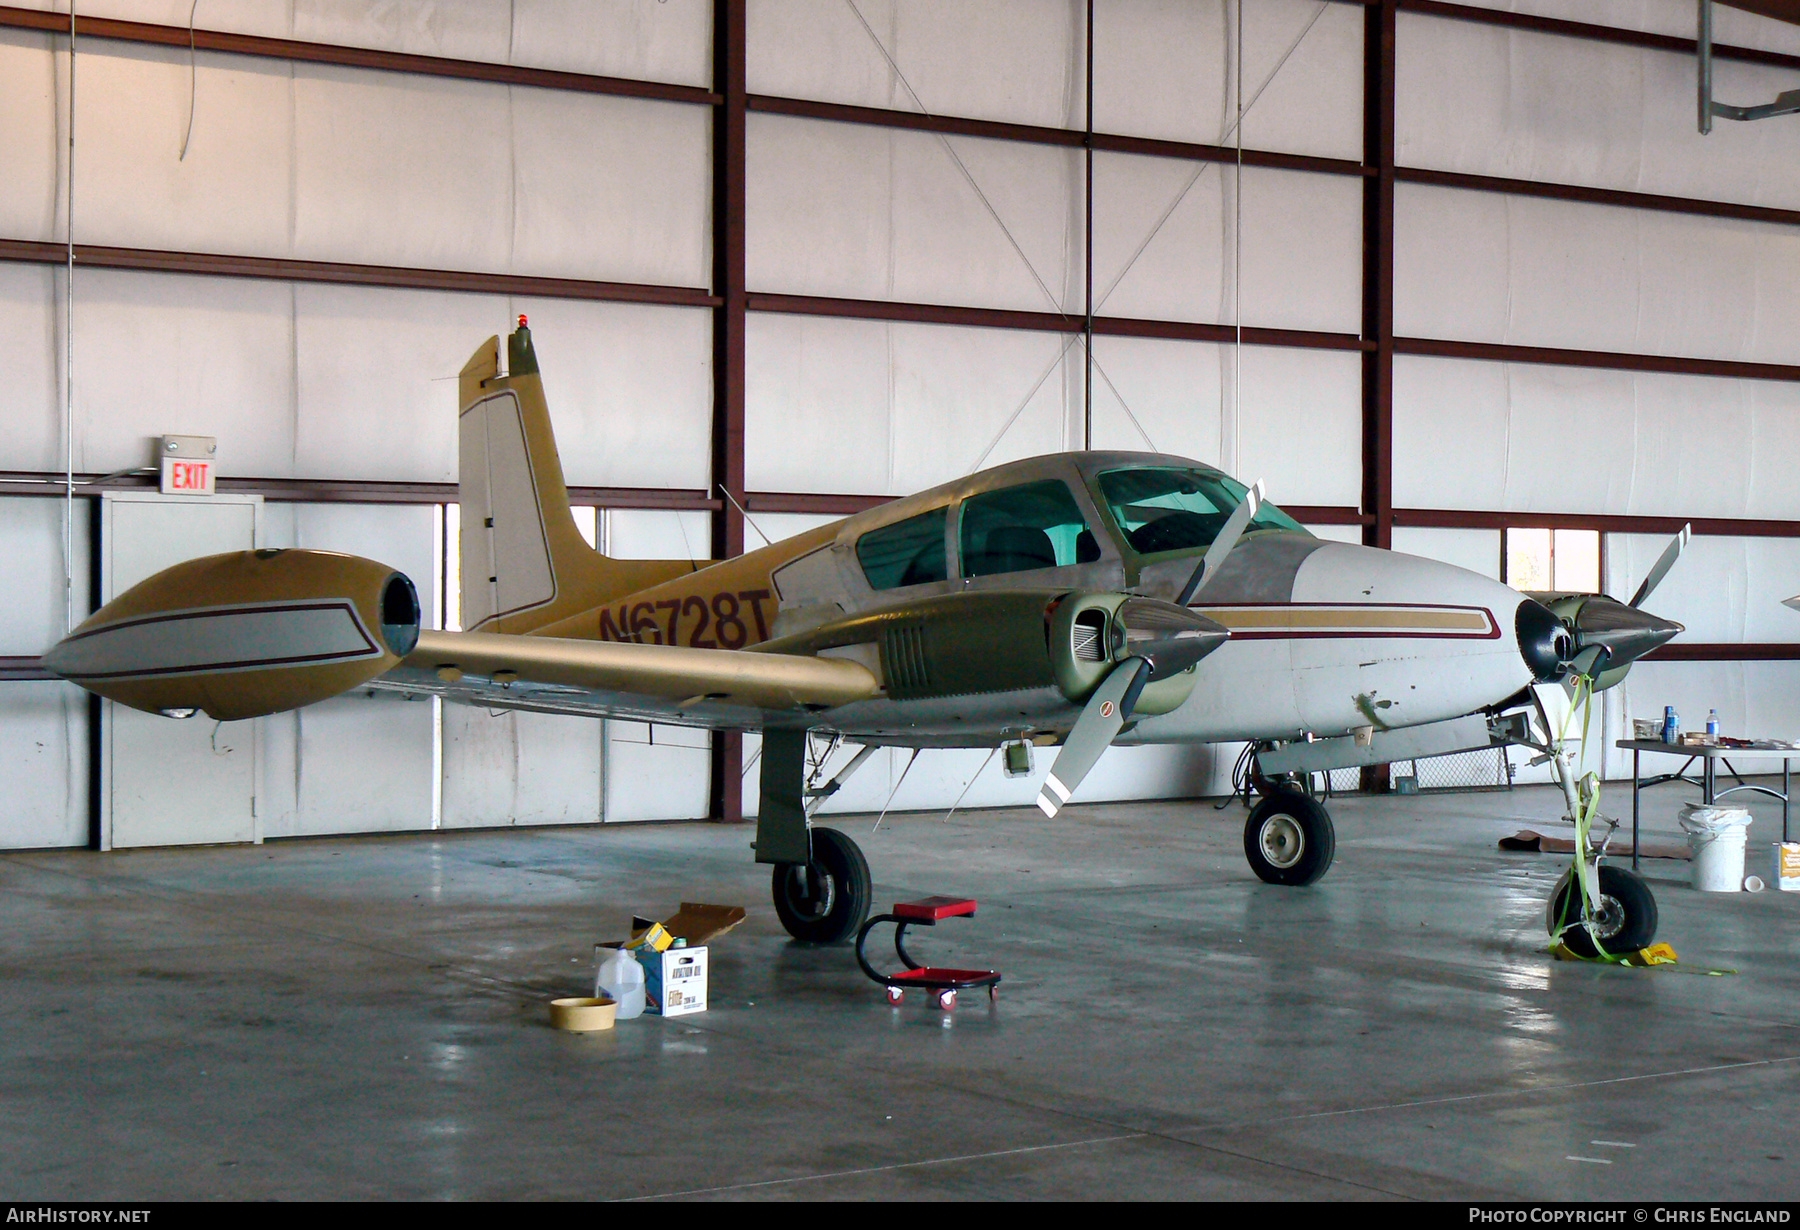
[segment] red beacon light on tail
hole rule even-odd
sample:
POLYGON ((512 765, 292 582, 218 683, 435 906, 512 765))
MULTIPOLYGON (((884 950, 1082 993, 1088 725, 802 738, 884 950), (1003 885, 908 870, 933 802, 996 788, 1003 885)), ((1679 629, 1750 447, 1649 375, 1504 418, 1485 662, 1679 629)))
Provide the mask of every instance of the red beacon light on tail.
POLYGON ((520 314, 517 319, 518 321, 518 327, 522 329, 527 327, 527 316, 524 314, 520 314))

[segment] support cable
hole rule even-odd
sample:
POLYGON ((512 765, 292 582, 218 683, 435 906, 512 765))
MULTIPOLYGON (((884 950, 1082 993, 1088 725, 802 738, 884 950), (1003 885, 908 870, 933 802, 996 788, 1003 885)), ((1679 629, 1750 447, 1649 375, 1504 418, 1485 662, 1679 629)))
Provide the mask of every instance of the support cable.
MULTIPOLYGON (((1163 213, 1153 228, 1100 297, 1096 310, 1101 309, 1169 220, 1198 180, 1213 163, 1198 163, 1187 181, 1163 213)), ((1243 104, 1237 123, 1219 137, 1219 144, 1235 136, 1243 118, 1253 108, 1320 18, 1331 5, 1332 0, 1321 0, 1320 7, 1283 54, 1247 102, 1243 104)), ((1240 152, 1241 158, 1241 137, 1238 137, 1240 152)))

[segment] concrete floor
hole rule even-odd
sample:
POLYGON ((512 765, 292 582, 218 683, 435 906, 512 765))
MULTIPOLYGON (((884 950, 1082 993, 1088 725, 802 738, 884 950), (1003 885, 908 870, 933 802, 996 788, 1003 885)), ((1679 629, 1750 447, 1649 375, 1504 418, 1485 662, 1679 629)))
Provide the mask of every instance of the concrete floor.
MULTIPOLYGON (((872 836, 868 817, 837 822, 865 846, 879 903, 936 892, 977 895, 982 913, 922 934, 916 950, 1005 971, 998 1003, 972 998, 947 1015, 914 1003, 891 1009, 843 948, 802 948, 780 932, 744 829, 695 824, 296 841, 265 846, 114 854, 12 853, 0 865, 0 1199, 745 1197, 1792 1199, 1800 1188, 1800 894, 1702 895, 1685 886, 1686 862, 1648 865, 1682 969, 1632 970, 1553 962, 1546 954, 1542 904, 1565 859, 1498 853, 1495 839, 1525 824, 1549 828, 1557 797, 1537 787, 1502 795, 1334 800, 1339 860, 1325 882, 1304 891, 1259 885, 1241 858, 1242 811, 1195 803, 1071 807, 1048 823, 1035 810, 892 818, 872 836), (592 942, 619 937, 630 913, 671 913, 682 898, 750 906, 749 921, 713 946, 712 1010, 673 1022, 647 1017, 600 1035, 568 1035, 547 1027, 543 1002, 589 985, 592 942)), ((1674 790, 1649 795, 1652 827, 1673 835, 1674 790)), ((1771 838, 1770 808, 1758 802, 1757 843, 1771 838)))

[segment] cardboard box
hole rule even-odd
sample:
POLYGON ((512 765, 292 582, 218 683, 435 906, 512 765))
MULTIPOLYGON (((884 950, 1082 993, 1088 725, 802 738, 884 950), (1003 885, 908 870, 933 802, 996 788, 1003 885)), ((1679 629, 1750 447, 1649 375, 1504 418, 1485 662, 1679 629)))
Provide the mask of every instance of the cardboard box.
POLYGON ((706 1011, 707 1003, 709 950, 705 946, 670 948, 659 952, 640 949, 634 954, 645 970, 646 1012, 670 1017, 706 1011))
POLYGON ((1774 885, 1782 891, 1800 891, 1800 843, 1774 843, 1774 885))

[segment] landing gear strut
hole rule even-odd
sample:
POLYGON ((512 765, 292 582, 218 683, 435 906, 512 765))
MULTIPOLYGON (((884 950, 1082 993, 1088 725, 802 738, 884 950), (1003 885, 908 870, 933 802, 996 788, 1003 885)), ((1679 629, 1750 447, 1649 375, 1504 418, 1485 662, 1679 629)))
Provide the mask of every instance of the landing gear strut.
POLYGON ((1253 872, 1265 882, 1288 886, 1304 886, 1315 882, 1327 872, 1335 855, 1335 831, 1325 808, 1316 800, 1290 787, 1274 788, 1251 812, 1244 833, 1244 849, 1253 872))
POLYGON ((855 934, 869 913, 871 897, 870 873, 865 858, 856 843, 842 832, 828 828, 811 829, 812 862, 805 864, 777 864, 772 873, 772 893, 775 910, 785 929, 797 940, 825 944, 842 942, 855 934))

